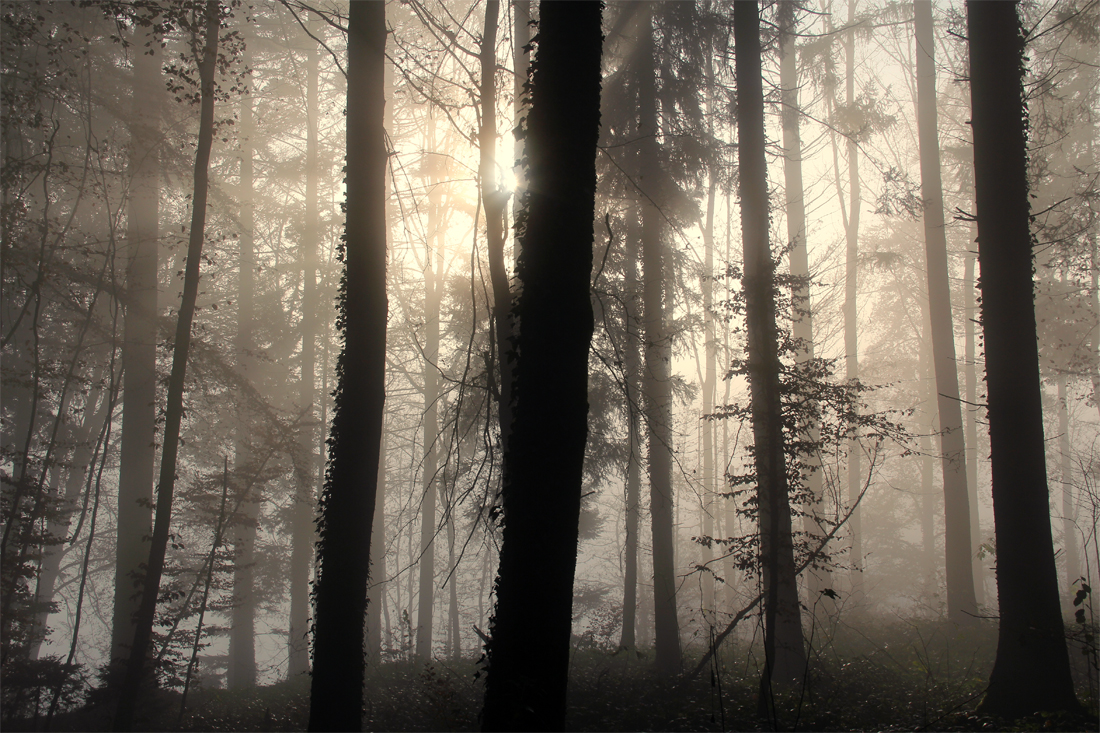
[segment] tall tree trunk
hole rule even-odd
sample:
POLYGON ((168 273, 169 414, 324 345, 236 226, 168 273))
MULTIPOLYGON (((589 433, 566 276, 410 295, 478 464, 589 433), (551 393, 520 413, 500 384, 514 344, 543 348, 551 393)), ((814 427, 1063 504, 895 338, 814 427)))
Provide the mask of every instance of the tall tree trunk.
MULTIPOLYGON (((73 437, 74 447, 67 471, 64 490, 56 513, 49 520, 47 535, 55 540, 67 543, 71 519, 83 488, 88 485, 87 476, 92 469, 93 451, 97 436, 108 416, 111 399, 110 391, 97 388, 89 394, 85 404, 83 422, 73 437)), ((61 563, 67 552, 63 544, 44 547, 36 592, 36 602, 42 604, 36 616, 35 629, 30 642, 29 655, 31 659, 37 659, 46 633, 46 626, 50 613, 48 609, 53 600, 55 586, 60 574, 61 563)))
POLYGON ((1072 598, 1074 594, 1073 587, 1081 575, 1076 522, 1076 503, 1073 484, 1073 459, 1071 447, 1068 402, 1067 377, 1062 373, 1057 380, 1058 398, 1060 470, 1061 488, 1062 537, 1065 560, 1065 580, 1062 591, 1072 598))
POLYGON ((643 66, 638 73, 639 87, 640 181, 646 194, 642 204, 642 233, 644 353, 643 392, 647 427, 653 564, 655 662, 659 674, 670 676, 681 672, 681 655, 676 596, 674 525, 674 498, 672 480, 671 382, 670 378, 671 344, 667 331, 664 298, 666 260, 661 234, 662 214, 656 202, 661 198, 661 173, 659 158, 655 51, 653 41, 653 9, 647 6, 648 11, 642 18, 639 42, 642 47, 639 53, 643 66))
POLYGON ((505 515, 497 592, 498 599, 488 651, 489 665, 483 720, 483 730, 563 730, 565 720, 574 580, 587 423, 588 356, 594 321, 590 297, 596 176, 595 162, 600 116, 601 3, 542 3, 539 45, 533 80, 533 101, 528 128, 530 181, 519 271, 522 289, 516 309, 520 320, 513 398, 514 422, 506 462, 504 498, 505 515), (538 653, 533 653, 531 629, 537 630, 538 653))
POLYGON ((917 109, 931 337, 940 432, 940 448, 943 478, 945 530, 946 599, 948 619, 958 625, 974 624, 977 611, 971 555, 972 550, 969 494, 967 486, 965 441, 959 392, 944 218, 938 134, 932 7, 930 0, 914 0, 917 64, 917 109))
POLYGON ((923 591, 930 599, 939 590, 936 586, 935 561, 935 526, 934 467, 932 435, 936 431, 934 401, 934 370, 930 353, 930 328, 926 306, 921 308, 923 332, 920 339, 919 370, 919 401, 922 406, 920 428, 920 453, 918 457, 920 482, 919 499, 921 534, 922 543, 919 574, 923 584, 923 591))
MULTIPOLYGON (((439 386, 438 381, 440 294, 442 286, 442 268, 432 263, 442 251, 445 239, 440 235, 435 240, 435 246, 426 252, 424 317, 425 321, 425 338, 423 372, 424 391, 423 442, 425 453, 422 470, 423 494, 421 509, 420 550, 418 566, 419 587, 416 640, 416 657, 425 662, 431 660, 435 572, 435 548, 439 428, 438 421, 439 386)), ((435 233, 440 226, 437 201, 430 204, 435 226, 429 226, 429 231, 435 233)))
MULTIPOLYGON (((422 369, 424 408, 422 423, 424 458, 422 465, 422 496, 419 554, 417 559, 419 586, 416 640, 416 657, 423 661, 430 661, 433 636, 433 620, 435 580, 435 536, 437 527, 438 459, 439 423, 438 425, 440 310, 442 297, 445 237, 442 214, 440 181, 432 177, 429 198, 428 238, 426 243, 424 276, 425 286, 424 314, 425 328, 422 369)), ((433 116, 429 121, 429 145, 433 150, 436 146, 435 121, 433 116)))
POLYGON ((450 658, 454 661, 461 659, 462 651, 461 643, 460 612, 458 600, 457 587, 459 577, 456 554, 456 533, 454 512, 456 507, 456 498, 452 492, 450 509, 447 513, 447 533, 449 556, 450 577, 448 581, 449 587, 449 619, 448 634, 450 638, 450 658))
MULTIPOLYGON (((718 490, 715 473, 715 422, 708 417, 714 413, 717 376, 716 351, 716 332, 714 314, 714 219, 718 178, 716 169, 709 167, 708 174, 707 205, 703 229, 704 251, 704 269, 701 284, 703 301, 704 337, 704 356, 702 394, 703 419, 701 425, 703 520, 703 535, 710 538, 716 535, 715 516, 722 505, 718 490)), ((703 573, 703 610, 709 614, 708 623, 715 622, 715 579, 711 573, 703 573)), ((713 57, 708 54, 706 71, 708 105, 713 108, 715 99, 713 57)), ((712 545, 704 545, 702 559, 705 566, 712 569, 714 553, 712 545)), ((713 128, 707 131, 713 135, 713 128)))
MULTIPOLYGON (((249 492, 239 498, 239 510, 231 529, 234 550, 233 595, 228 656, 227 685, 230 689, 250 688, 256 685, 255 643, 254 552, 260 508, 255 481, 241 479, 252 472, 253 456, 249 439, 251 415, 241 414, 242 423, 235 447, 235 472, 239 483, 237 491, 249 492)), ((254 280, 255 260, 254 247, 253 140, 254 131, 253 102, 250 90, 241 96, 240 129, 240 207, 238 313, 236 346, 238 367, 244 380, 248 382, 255 378, 254 347, 254 280)), ((251 66, 251 49, 247 44, 242 61, 246 68, 251 66)))
MULTIPOLYGON (((530 55, 526 47, 530 44, 531 0, 512 0, 514 13, 513 22, 513 66, 514 70, 513 91, 513 129, 521 128, 529 108, 529 100, 524 99, 524 89, 528 79, 530 64, 530 55)), ((518 205, 526 188, 526 167, 522 163, 525 153, 525 139, 521 136, 516 136, 514 144, 514 167, 515 189, 513 193, 514 217, 517 221, 520 210, 518 205)), ((520 245, 518 237, 514 237, 513 254, 514 261, 518 262, 520 254, 520 245)))
POLYGON ((628 223, 625 244, 626 249, 624 265, 625 293, 623 359, 627 396, 626 400, 628 439, 628 453, 625 481, 625 525, 623 624, 619 647, 628 650, 636 649, 636 631, 638 611, 638 561, 640 514, 641 455, 642 445, 640 430, 640 390, 639 321, 637 317, 638 295, 638 232, 637 217, 633 216, 628 223))
MULTIPOLYGON (((985 604, 985 571, 984 560, 978 555, 982 541, 978 505, 978 491, 977 400, 977 365, 975 328, 978 306, 976 300, 975 273, 976 253, 967 252, 964 267, 964 289, 967 307, 964 323, 964 346, 966 406, 965 438, 967 449, 967 482, 970 506, 971 538, 971 560, 973 571, 976 603, 980 606, 985 604)), ((969 240, 974 242, 974 236, 969 240)))
MULTIPOLYGON (((796 363, 805 369, 814 359, 813 311, 810 296, 810 279, 800 132, 801 111, 799 107, 796 38, 796 4, 783 2, 780 6, 780 62, 781 110, 784 175, 786 198, 786 222, 791 276, 794 280, 792 286, 792 335, 796 342, 796 363)), ((803 529, 812 545, 816 547, 828 532, 822 525, 824 493, 820 454, 815 447, 813 454, 805 457, 810 471, 804 480, 813 504, 805 509, 803 529)), ((821 597, 821 591, 832 586, 831 572, 828 566, 816 567, 812 565, 807 570, 808 605, 815 607, 820 597, 824 604, 823 609, 829 611, 833 609, 828 597, 821 597)), ((805 439, 814 447, 820 442, 820 422, 815 418, 803 427, 805 439)))
POLYGON ((774 684, 787 686, 802 678, 806 665, 794 563, 781 398, 780 364, 775 313, 775 281, 768 236, 769 207, 765 150, 764 116, 758 6, 754 1, 734 4, 734 27, 736 62, 739 187, 741 206, 748 366, 758 498, 765 618, 765 667, 761 682, 761 707, 766 706, 774 684))
POLYGON ((499 0, 487 0, 480 54, 481 75, 479 92, 481 104, 479 139, 480 155, 479 175, 483 205, 486 219, 487 254, 493 293, 492 316, 499 377, 498 412, 502 449, 506 455, 511 425, 511 387, 514 355, 510 341, 512 331, 511 316, 511 296, 504 254, 506 204, 509 195, 503 184, 496 160, 496 94, 495 77, 497 64, 495 50, 499 11, 499 0))
POLYGON ((981 270, 981 303, 985 350, 1000 619, 997 653, 987 693, 977 710, 985 715, 1024 716, 1043 710, 1081 711, 1074 692, 1061 616, 1049 510, 1034 298, 1032 237, 1029 228, 1029 213, 1024 76, 1024 40, 1016 3, 967 2, 979 257, 981 270))
MULTIPOLYGON (((385 505, 387 484, 386 479, 386 437, 384 431, 378 470, 378 483, 375 503, 371 545, 372 583, 368 592, 367 644, 367 659, 369 664, 381 665, 384 639, 386 647, 390 647, 392 640, 387 598, 389 576, 387 571, 385 505), (385 637, 383 637, 383 622, 385 627, 385 637)), ((393 101, 395 66, 387 55, 384 77, 386 100, 384 124, 388 139, 392 140, 394 128, 393 101)), ((386 232, 387 252, 392 252, 392 223, 395 219, 392 192, 392 167, 388 162, 386 174, 386 232)), ((327 375, 328 355, 327 337, 323 373, 327 375)), ((327 383, 321 394, 328 394, 327 383)))
POLYGON ((384 123, 386 18, 384 3, 358 0, 350 4, 348 22, 347 164, 346 169, 347 213, 344 242, 345 271, 340 290, 340 318, 344 341, 337 366, 338 382, 329 442, 330 450, 319 523, 318 566, 314 590, 313 655, 309 731, 360 730, 363 710, 363 625, 367 599, 373 514, 375 509, 385 400, 385 351, 388 302, 386 291, 386 152, 384 123))
POLYGON ((317 443, 314 422, 316 397, 315 378, 317 316, 317 251, 320 235, 318 208, 318 127, 320 120, 318 105, 318 74, 319 52, 315 44, 311 44, 307 58, 307 131, 305 173, 306 182, 305 219, 300 251, 303 285, 301 324, 301 369, 298 402, 303 413, 300 422, 295 470, 296 493, 292 515, 292 552, 290 574, 290 613, 288 633, 288 680, 309 671, 309 578, 316 536, 314 531, 316 463, 314 448, 317 443))
POLYGON ((135 708, 144 677, 146 656, 151 642, 157 602, 168 542, 182 418, 186 369, 199 283, 199 271, 203 247, 209 180, 208 171, 213 139, 215 77, 221 10, 219 0, 208 0, 205 6, 203 55, 199 64, 201 98, 199 135, 194 170, 193 204, 182 297, 177 324, 165 414, 165 428, 152 537, 143 580, 140 604, 135 617, 134 635, 114 721, 114 730, 129 731, 133 727, 135 708))
MULTIPOLYGON (((861 188, 859 170, 859 148, 855 139, 855 130, 849 130, 847 137, 847 156, 849 191, 848 211, 845 221, 846 242, 844 316, 844 339, 846 380, 859 380, 857 283, 858 279, 858 238, 861 208, 861 188)), ((861 510, 857 502, 861 490, 862 476, 861 446, 857 438, 848 440, 847 481, 847 497, 851 512, 848 522, 851 534, 852 589, 858 596, 862 591, 863 553, 861 510)), ((845 107, 851 109, 855 102, 854 79, 855 31, 854 27, 856 0, 848 0, 848 30, 844 41, 845 55, 845 107)))
POLYGON ((150 28, 138 31, 134 49, 133 116, 129 165, 131 179, 127 234, 129 253, 122 362, 124 375, 123 420, 119 465, 114 600, 110 660, 126 659, 134 634, 134 616, 138 608, 140 567, 149 554, 145 539, 150 534, 155 454, 157 307, 159 256, 159 123, 161 91, 159 43, 155 42, 150 28))

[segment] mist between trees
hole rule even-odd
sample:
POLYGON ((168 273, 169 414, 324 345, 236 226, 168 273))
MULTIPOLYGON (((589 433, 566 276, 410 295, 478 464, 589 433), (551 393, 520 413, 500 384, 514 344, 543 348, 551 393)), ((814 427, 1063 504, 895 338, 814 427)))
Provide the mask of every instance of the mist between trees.
POLYGON ((1095 729, 1099 680, 1094 590, 1100 565, 1100 271, 1097 256, 1100 5, 1094 0, 1011 2, 632 2, 109 0, 2 4, 0 270, 3 727, 12 729, 482 730, 984 728, 1005 725, 1095 729))

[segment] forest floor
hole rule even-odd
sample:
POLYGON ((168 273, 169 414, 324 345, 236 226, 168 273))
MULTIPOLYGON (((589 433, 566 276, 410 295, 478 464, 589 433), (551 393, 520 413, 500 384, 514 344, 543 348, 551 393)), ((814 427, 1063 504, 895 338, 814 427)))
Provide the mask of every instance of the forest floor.
MULTIPOLYGON (((802 686, 775 694, 767 715, 759 713, 759 654, 743 639, 721 649, 720 666, 708 665, 696 676, 689 675, 702 654, 685 659, 685 675, 663 680, 653 671, 651 654, 615 652, 592 645, 577 650, 572 661, 566 730, 584 731, 755 731, 759 730, 892 731, 1098 730, 1096 671, 1075 641, 1070 643, 1080 699, 1091 711, 1084 719, 1042 715, 1011 723, 980 717, 973 712, 984 691, 996 647, 996 626, 984 623, 960 630, 945 622, 894 620, 890 623, 843 625, 817 636, 809 662, 810 672, 802 686)), ((474 660, 465 660, 437 660, 428 665, 399 660, 367 673, 364 730, 403 731, 476 731, 484 687, 474 660)), ((141 730, 202 731, 305 731, 308 715, 309 680, 304 678, 246 691, 192 690, 185 715, 179 716, 179 694, 165 691, 148 704, 138 725, 141 730)), ((54 731, 107 730, 111 724, 107 704, 56 714, 49 729, 54 731)), ((7 721, 4 730, 33 730, 30 721, 7 721)))

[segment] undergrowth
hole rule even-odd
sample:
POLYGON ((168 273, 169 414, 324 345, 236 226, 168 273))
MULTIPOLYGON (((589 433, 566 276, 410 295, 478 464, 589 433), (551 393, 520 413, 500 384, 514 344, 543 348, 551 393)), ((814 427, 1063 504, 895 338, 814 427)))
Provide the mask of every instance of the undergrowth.
MULTIPOLYGON (((667 679, 654 673, 651 654, 590 645, 575 651, 571 665, 566 729, 580 731, 645 730, 670 731, 769 730, 876 731, 1098 730, 1096 698, 1090 693, 1086 667, 1076 659, 1079 697, 1091 711, 1084 720, 1044 715, 1010 723, 976 716, 973 711, 985 690, 996 646, 996 627, 986 621, 961 630, 943 621, 852 619, 825 629, 816 628, 807 677, 798 687, 777 690, 760 705, 758 651, 745 640, 728 642, 700 674, 667 679)), ((484 686, 473 660, 436 660, 427 665, 402 660, 367 672, 363 730, 416 731, 476 731, 484 686)), ((199 689, 191 694, 185 715, 178 717, 179 695, 161 691, 142 722, 143 729, 190 731, 304 731, 308 720, 308 677, 250 690, 199 689)), ((105 730, 111 719, 103 704, 54 716, 51 730, 105 730)), ((31 721, 16 721, 8 730, 32 730, 31 721)), ((693 670, 700 656, 685 660, 684 671, 693 670)))

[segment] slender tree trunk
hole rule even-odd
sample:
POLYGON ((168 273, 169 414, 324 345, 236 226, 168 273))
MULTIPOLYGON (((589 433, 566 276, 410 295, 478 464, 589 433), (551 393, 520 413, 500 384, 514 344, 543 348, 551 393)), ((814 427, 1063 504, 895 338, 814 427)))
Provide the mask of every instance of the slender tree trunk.
POLYGON ((449 580, 449 624, 448 631, 450 639, 450 658, 454 661, 461 659, 462 651, 461 642, 460 613, 457 590, 459 575, 456 552, 456 533, 454 513, 455 507, 455 498, 452 494, 451 501, 451 508, 448 512, 447 527, 447 533, 449 556, 449 565, 451 576, 449 580))
POLYGON ((652 8, 647 7, 648 12, 642 19, 639 43, 643 45, 639 53, 643 66, 638 74, 639 86, 640 181, 647 195, 642 202, 642 232, 644 355, 643 390, 646 421, 648 428, 648 452, 653 565, 655 663, 660 674, 670 676, 681 672, 681 652, 677 614, 674 536, 674 498, 672 480, 671 382, 670 377, 671 345, 667 332, 664 308, 665 254, 661 239, 662 216, 654 197, 660 197, 661 174, 659 159, 655 49, 653 43, 652 8))
MULTIPOLYGON (((237 490, 249 492, 246 496, 240 497, 238 514, 232 526, 234 551, 233 598, 228 657, 227 686, 231 689, 251 688, 256 684, 255 644, 254 553, 260 507, 254 481, 242 482, 237 490)), ((254 243, 253 144, 254 126, 252 97, 250 91, 242 94, 239 132, 240 146, 240 206, 238 316, 236 345, 238 365, 242 378, 249 382, 255 377, 254 348, 254 276, 255 264, 254 243)), ((248 434, 252 415, 241 414, 242 423, 235 447, 235 473, 239 478, 250 473, 253 457, 248 434)), ((251 65, 251 49, 246 45, 243 63, 246 68, 251 65)))
POLYGON ((165 415, 165 429, 152 537, 143 580, 140 604, 136 615, 133 641, 114 721, 114 730, 129 731, 133 725, 136 705, 144 677, 146 656, 151 642, 157 602, 168 542, 183 409, 183 395, 192 324, 198 292, 200 262, 203 248, 209 180, 208 171, 214 133, 214 80, 221 10, 218 0, 208 0, 205 6, 205 20, 203 54, 199 67, 201 97, 200 126, 194 173, 193 203, 182 298, 177 325, 165 415))
POLYGON ((528 125, 531 187, 526 199, 527 210, 519 272, 522 289, 517 306, 520 323, 513 400, 515 406, 503 494, 505 513, 495 616, 488 651, 489 665, 483 721, 483 730, 563 730, 565 719, 573 594, 588 409, 587 397, 588 357, 594 323, 590 295, 596 179, 595 163, 600 111, 601 3, 542 3, 539 48, 533 79, 533 103, 528 125))
POLYGON ((320 235, 318 208, 318 127, 320 119, 318 105, 318 73, 319 51, 315 44, 311 44, 307 58, 307 114, 305 223, 300 252, 303 274, 301 329, 301 370, 298 403, 303 412, 298 435, 298 455, 295 461, 296 494, 292 514, 292 552, 290 574, 290 613, 288 635, 288 679, 309 672, 309 578, 316 536, 314 532, 316 459, 314 452, 316 437, 314 418, 316 400, 315 377, 318 288, 316 281, 317 251, 320 235))
POLYGON ((309 731, 360 730, 363 710, 363 623, 366 610, 373 517, 376 501, 385 397, 385 347, 388 304, 386 290, 386 152, 384 123, 386 18, 384 3, 360 0, 350 3, 348 22, 347 175, 347 215, 344 244, 345 274, 339 291, 344 345, 337 365, 338 383, 329 443, 330 452, 319 522, 318 567, 314 590, 313 660, 309 731))
POLYGON ((919 368, 920 402, 922 406, 920 428, 920 453, 918 457, 920 482, 919 498, 922 548, 920 559, 920 574, 925 595, 931 599, 937 592, 935 566, 935 524, 934 467, 932 435, 936 431, 934 401, 934 371, 931 363, 929 331, 930 327, 924 306, 922 316, 923 331, 920 342, 919 368))
MULTIPOLYGON (((796 363, 805 369, 814 359, 813 311, 810 296, 810 277, 802 164, 796 40, 796 5, 784 2, 780 7, 781 37, 780 61, 781 111, 787 235, 790 249, 790 272, 794 281, 792 285, 792 335, 796 342, 796 363)), ((805 457, 810 470, 805 480, 812 504, 804 509, 803 530, 812 546, 816 546, 827 533, 822 524, 824 495, 823 478, 819 451, 815 448, 813 454, 805 457)), ((808 604, 813 608, 821 597, 825 611, 834 610, 829 597, 822 597, 820 592, 833 585, 829 566, 813 567, 807 569, 808 604)), ((820 443, 820 423, 816 418, 804 427, 804 439, 814 446, 820 443)))
POLYGON ((639 302, 637 265, 638 257, 638 226, 636 216, 629 221, 625 242, 625 292, 623 360, 627 392, 626 404, 629 454, 627 460, 625 480, 625 504, 624 581, 623 619, 620 648, 632 651, 636 648, 636 632, 638 609, 638 564, 642 443, 640 429, 641 395, 640 390, 639 321, 637 311, 639 302))
MULTIPOLYGON (((420 550, 418 563, 419 585, 416 643, 416 657, 425 662, 430 660, 433 636, 433 619, 435 571, 435 535, 437 527, 437 489, 439 424, 438 426, 440 310, 443 281, 443 251, 445 236, 442 229, 438 183, 429 198, 429 245, 425 255, 425 300, 424 307, 425 329, 424 359, 422 375, 424 386, 423 440, 425 454, 422 470, 423 497, 421 507, 420 550)), ((431 139, 434 144, 434 124, 433 120, 431 139)))
POLYGON ((743 247, 748 368, 758 493, 759 521, 765 602, 765 667, 761 682, 761 706, 766 706, 774 684, 787 686, 801 679, 806 670, 793 551, 781 399, 780 365, 775 317, 775 281, 768 236, 769 219, 758 4, 740 2, 733 5, 736 64, 739 185, 743 247))
POLYGON ((138 609, 140 567, 149 554, 145 539, 150 534, 155 454, 157 307, 159 256, 159 122, 161 91, 159 45, 148 28, 137 33, 134 52, 133 113, 129 167, 131 179, 127 234, 129 253, 122 362, 124 374, 123 421, 120 453, 114 599, 111 644, 111 661, 127 658, 134 635, 134 615, 138 609), (154 55, 147 55, 146 43, 154 55))
POLYGON ((380 667, 382 660, 382 649, 383 608, 388 579, 385 546, 385 505, 387 484, 386 477, 386 457, 387 439, 384 432, 380 452, 370 554, 372 582, 368 591, 368 606, 366 654, 368 663, 380 667))
POLYGON ((975 323, 978 316, 978 306, 976 301, 975 274, 976 254, 967 251, 964 268, 964 291, 966 295, 967 311, 964 321, 965 401, 965 438, 967 449, 967 482, 970 506, 972 564, 976 603, 980 606, 985 604, 985 571, 984 560, 979 557, 979 549, 982 542, 978 505, 978 487, 977 404, 977 384, 975 323))
POLYGON ((971 555, 972 550, 969 494, 967 485, 965 440, 959 393, 943 206, 938 133, 932 7, 930 0, 914 0, 917 55, 917 109, 931 337, 940 432, 944 497, 947 612, 949 620, 958 625, 969 625, 975 622, 977 610, 971 555))
MULTIPOLYGON (((529 106, 529 100, 524 99, 524 89, 528 79, 530 64, 530 55, 526 48, 530 42, 531 0, 512 0, 514 13, 513 24, 513 66, 514 70, 513 93, 513 129, 520 128, 524 123, 529 106)), ((514 216, 518 221, 519 208, 518 204, 524 194, 526 186, 526 166, 522 164, 525 153, 525 142, 523 136, 517 136, 514 143, 514 165, 515 189, 513 193, 514 216)), ((514 261, 518 262, 520 254, 520 245, 518 237, 514 237, 513 254, 514 261)))
POLYGON ((1016 3, 967 2, 978 233, 988 405, 1000 616, 998 647, 988 690, 978 709, 981 713, 1015 717, 1053 710, 1081 711, 1074 692, 1061 616, 1049 510, 1033 284, 1033 241, 1029 228, 1029 212, 1026 131, 1027 113, 1023 88, 1025 44, 1016 3))
MULTIPOLYGON (((389 576, 387 571, 385 507, 387 486, 386 473, 387 438, 383 431, 378 473, 378 484, 374 512, 371 549, 372 583, 368 591, 367 648, 368 663, 381 665, 384 646, 383 637, 383 623, 385 630, 385 648, 391 648, 392 637, 387 598, 389 576)), ((394 128, 393 119, 394 64, 387 55, 384 75, 386 99, 384 125, 388 138, 392 140, 394 128)), ((387 163, 386 182, 386 232, 387 252, 392 252, 393 233, 391 224, 395 219, 392 192, 392 166, 387 163)), ((327 375, 328 367, 327 337, 323 373, 327 375)), ((321 394, 328 394, 327 383, 321 394)))
POLYGON ((1073 460, 1070 433, 1068 402, 1067 377, 1062 373, 1057 380, 1058 398, 1060 471, 1061 487, 1062 537, 1065 561, 1065 579, 1063 591, 1071 600, 1074 594, 1073 586, 1081 576, 1076 523, 1076 503, 1073 484, 1073 460))
MULTIPOLYGON (((107 417, 111 398, 110 391, 97 389, 90 393, 85 403, 83 422, 73 439, 75 445, 67 470, 64 491, 56 514, 50 519, 47 532, 48 536, 67 543, 72 516, 80 497, 81 491, 87 484, 87 474, 92 468, 93 448, 102 426, 107 417)), ((30 659, 37 659, 45 636, 49 613, 48 606, 53 600, 55 586, 60 574, 61 562, 67 553, 64 545, 55 545, 44 548, 35 599, 47 610, 41 610, 36 614, 35 629, 30 645, 29 653, 30 659)))
POLYGON ((506 205, 508 198, 496 160, 496 57, 495 50, 499 11, 499 0, 487 0, 480 53, 481 77, 479 93, 481 101, 481 124, 479 132, 480 161, 479 176, 486 221, 487 253, 493 293, 492 315, 499 379, 498 411, 502 449, 506 455, 511 425, 511 400, 510 396, 514 354, 510 341, 512 331, 511 316, 511 297, 504 255, 506 205))

